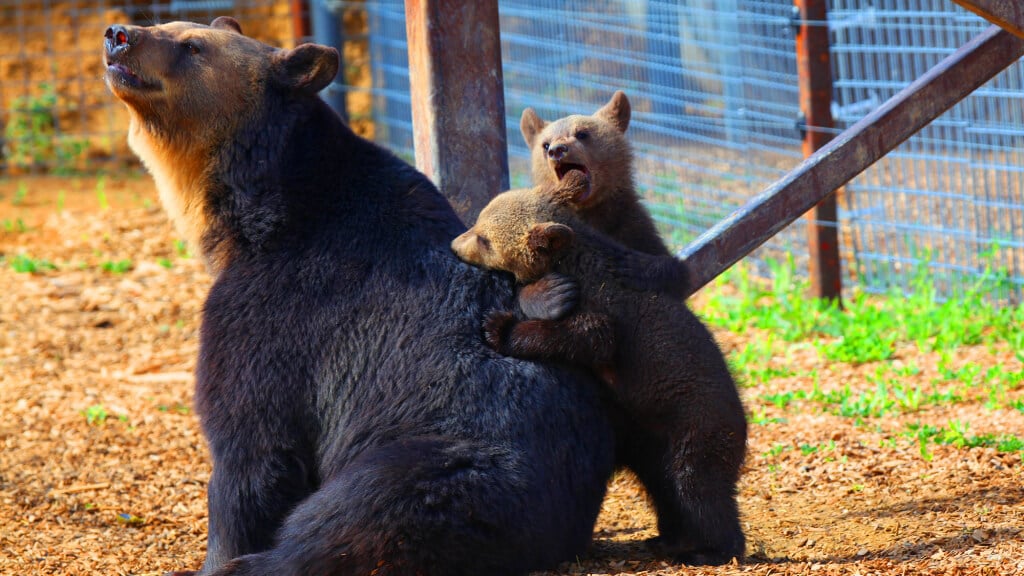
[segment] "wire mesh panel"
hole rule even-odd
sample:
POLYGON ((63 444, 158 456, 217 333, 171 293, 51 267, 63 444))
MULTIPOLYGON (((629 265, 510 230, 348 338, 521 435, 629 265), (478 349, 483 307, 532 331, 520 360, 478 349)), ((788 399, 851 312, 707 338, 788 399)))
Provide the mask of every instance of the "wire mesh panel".
POLYGON ((132 156, 126 149, 127 116, 123 106, 108 94, 103 82, 102 47, 104 29, 111 23, 153 24, 174 20, 189 20, 205 23, 220 15, 231 15, 239 20, 247 34, 278 46, 289 46, 295 44, 295 28, 291 3, 287 0, 267 1, 224 0, 114 3, 98 1, 2 0, 0 6, 0 175, 42 171, 65 172, 87 170, 131 160, 132 156))
MULTIPOLYGON (((794 165, 799 160, 799 134, 796 128, 797 94, 790 5, 778 2, 739 0, 632 1, 628 0, 504 0, 499 3, 512 186, 529 186, 528 151, 519 134, 519 118, 525 107, 533 107, 545 119, 595 111, 619 88, 629 95, 634 110, 629 132, 637 156, 637 179, 648 206, 669 242, 677 249, 794 165)), ((375 103, 373 118, 378 125, 377 140, 412 158, 412 137, 408 101, 408 79, 403 2, 372 0, 364 4, 369 16, 375 103)), ((789 232, 772 242, 772 246, 800 249, 802 232, 791 238, 789 232)))
MULTIPOLYGON (((546 119, 596 110, 617 88, 627 91, 635 112, 629 132, 637 154, 637 180, 647 204, 669 242, 679 248, 800 161, 793 3, 788 0, 500 0, 512 185, 529 185, 527 151, 518 134, 518 116, 529 105, 546 119)), ((1024 136, 1022 64, 1017 63, 852 182, 841 197, 840 223, 845 275, 869 291, 910 288, 911 278, 926 266, 940 294, 971 286, 987 271, 1004 271, 1009 286, 997 297, 1019 299, 1024 278, 1024 180, 1021 155, 1024 136)), ((831 0, 829 21, 817 23, 830 29, 835 85, 833 111, 838 132, 858 120, 989 25, 947 0, 831 0)), ((386 128, 378 138, 412 157, 402 1, 368 0, 376 101, 374 119, 386 128)), ((789 252, 802 267, 806 259, 805 230, 797 223, 752 256, 754 263, 789 252)))
MULTIPOLYGON (((1024 268, 1024 179, 1021 172, 1024 137, 1022 66, 1019 62, 974 93, 864 173, 847 188, 842 229, 850 251, 850 269, 864 287, 876 291, 904 288, 924 265, 941 293, 969 287, 985 272, 1005 270, 1009 284, 998 298, 1020 299, 1024 268)), ((833 0, 831 22, 836 94, 837 127, 845 128, 987 27, 988 23, 946 0, 876 0, 867 6, 861 0, 833 0)))

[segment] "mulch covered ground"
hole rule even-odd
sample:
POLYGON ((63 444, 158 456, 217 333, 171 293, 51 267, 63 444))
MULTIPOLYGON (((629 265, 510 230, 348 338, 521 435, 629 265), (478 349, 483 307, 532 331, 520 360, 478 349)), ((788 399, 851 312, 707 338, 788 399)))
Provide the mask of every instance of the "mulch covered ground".
MULTIPOLYGON (((205 492, 211 465, 191 405, 199 310, 210 279, 177 241, 147 178, 33 178, 0 181, 0 393, 0 574, 154 574, 201 565, 205 544, 205 492)), ((970 421, 972 433, 1011 433, 1024 438, 1024 415, 1019 410, 986 408, 983 397, 946 405, 926 406, 916 413, 861 420, 834 415, 812 404, 780 408, 762 398, 767 393, 813 387, 807 376, 785 376, 743 390, 749 409, 760 423, 751 426, 748 461, 739 497, 749 540, 746 564, 698 570, 672 565, 650 556, 641 542, 656 533, 640 486, 628 474, 614 478, 590 553, 553 574, 1024 574, 1024 490, 1020 452, 932 445, 926 460, 915 442, 897 434, 909 421, 944 425, 951 420, 970 421)), ((826 363, 810 348, 795 347, 784 360, 791 373, 804 374, 816 367, 820 389, 871 388, 864 377, 873 367, 826 363)), ((1021 368, 1010 349, 991 345, 957 352, 981 364, 1021 368)), ((737 335, 719 331, 718 339, 726 351, 741 350, 757 333, 737 335)), ((932 379, 934 358, 914 357, 921 372, 904 378, 932 379)))

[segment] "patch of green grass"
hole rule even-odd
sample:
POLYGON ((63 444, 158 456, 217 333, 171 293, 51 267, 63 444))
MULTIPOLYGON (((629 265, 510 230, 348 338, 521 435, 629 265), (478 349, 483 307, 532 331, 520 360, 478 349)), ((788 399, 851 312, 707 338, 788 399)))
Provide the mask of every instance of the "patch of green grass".
POLYGON ((190 253, 188 249, 187 243, 182 239, 178 239, 174 241, 174 249, 175 253, 178 257, 185 258, 190 257, 190 253))
POLYGON ((45 259, 35 259, 25 254, 18 254, 6 260, 15 272, 22 273, 36 274, 51 270, 56 270, 57 266, 45 259))
POLYGON ((21 217, 13 219, 4 219, 0 224, 4 231, 11 233, 25 233, 28 229, 21 217))
POLYGON ((171 269, 173 266, 173 262, 168 258, 162 257, 157 260, 157 263, 162 267, 166 269, 171 269))
POLYGON ((997 434, 989 433, 978 435, 968 435, 969 423, 956 420, 950 420, 946 427, 938 427, 918 423, 907 425, 907 429, 903 434, 917 442, 922 457, 926 460, 932 460, 932 455, 928 448, 929 444, 944 445, 950 445, 959 448, 991 447, 1002 453, 1024 453, 1024 439, 1011 434, 997 434))
POLYGON ((120 259, 122 260, 110 261, 112 260, 105 261, 100 264, 100 268, 105 272, 116 274, 123 274, 131 270, 134 266, 132 260, 128 259, 120 259))

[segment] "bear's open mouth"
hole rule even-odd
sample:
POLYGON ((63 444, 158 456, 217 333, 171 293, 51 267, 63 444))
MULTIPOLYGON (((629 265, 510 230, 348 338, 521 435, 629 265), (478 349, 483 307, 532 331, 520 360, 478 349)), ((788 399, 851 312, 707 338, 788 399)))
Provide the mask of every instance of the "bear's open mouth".
POLYGON ((107 76, 112 86, 122 87, 134 90, 156 90, 160 88, 159 83, 152 82, 144 79, 134 72, 126 65, 119 63, 109 63, 107 67, 107 76))
POLYGON ((583 204, 591 197, 591 185, 589 173, 582 167, 576 167, 580 165, 569 165, 570 167, 565 170, 561 177, 560 184, 561 192, 567 196, 572 203, 579 204, 583 204))
POLYGON ((581 164, 567 163, 560 162, 555 164, 554 169, 557 177, 560 181, 564 179, 565 175, 572 170, 577 170, 588 176, 589 174, 587 167, 581 164))

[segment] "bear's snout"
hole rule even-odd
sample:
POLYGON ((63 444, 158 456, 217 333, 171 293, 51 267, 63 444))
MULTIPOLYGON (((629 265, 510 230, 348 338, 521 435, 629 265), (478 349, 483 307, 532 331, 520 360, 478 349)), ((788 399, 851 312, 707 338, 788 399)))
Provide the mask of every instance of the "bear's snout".
POLYGON ((126 26, 116 24, 107 28, 104 34, 105 41, 105 45, 108 55, 115 55, 125 51, 137 41, 137 32, 126 26))

